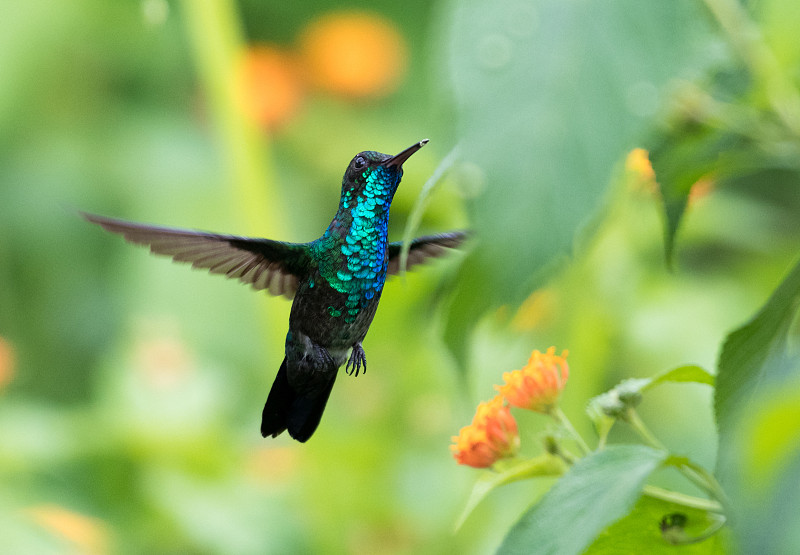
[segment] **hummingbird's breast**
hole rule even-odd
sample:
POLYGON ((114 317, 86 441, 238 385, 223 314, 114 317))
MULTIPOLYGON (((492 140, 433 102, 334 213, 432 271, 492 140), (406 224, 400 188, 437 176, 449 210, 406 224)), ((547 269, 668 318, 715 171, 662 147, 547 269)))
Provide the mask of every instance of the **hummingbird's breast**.
POLYGON ((305 283, 301 284, 295 296, 290 323, 305 328, 304 333, 308 334, 314 341, 331 349, 347 349, 364 338, 375 314, 385 281, 388 262, 388 210, 371 196, 344 206, 347 212, 338 214, 324 235, 311 245, 311 253, 318 265, 316 269, 305 283))
POLYGON ((359 302, 366 297, 361 296, 356 304, 352 302, 354 296, 338 291, 319 273, 315 277, 300 285, 294 299, 290 317, 290 330, 297 330, 309 337, 314 343, 326 347, 337 362, 342 363, 346 351, 365 337, 376 311, 380 297, 380 291, 367 302, 359 302))

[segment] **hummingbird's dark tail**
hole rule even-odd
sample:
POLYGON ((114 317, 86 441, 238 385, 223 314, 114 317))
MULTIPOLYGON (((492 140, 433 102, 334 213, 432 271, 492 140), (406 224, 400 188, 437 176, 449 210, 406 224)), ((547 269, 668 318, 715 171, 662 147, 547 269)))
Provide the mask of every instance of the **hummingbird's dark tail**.
POLYGON ((285 358, 276 377, 262 413, 261 433, 263 437, 276 437, 287 429, 291 437, 297 441, 304 442, 310 438, 318 426, 323 412, 335 381, 336 373, 333 373, 329 383, 321 387, 301 394, 289 385, 286 366, 287 362, 285 358))

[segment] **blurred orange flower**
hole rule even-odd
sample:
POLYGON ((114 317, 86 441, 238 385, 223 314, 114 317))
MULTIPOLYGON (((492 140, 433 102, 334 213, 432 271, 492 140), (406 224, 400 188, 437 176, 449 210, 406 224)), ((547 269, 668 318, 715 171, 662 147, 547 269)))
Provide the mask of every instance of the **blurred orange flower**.
POLYGON ((566 359, 569 351, 564 350, 560 356, 555 355, 555 347, 550 347, 545 354, 535 349, 523 369, 504 373, 503 378, 506 384, 502 386, 495 386, 502 396, 513 406, 547 414, 554 408, 566 383, 569 374, 568 365, 566 359))
POLYGON ((490 467, 500 459, 513 456, 519 447, 519 438, 517 424, 510 412, 509 407, 505 405, 502 397, 498 395, 490 401, 479 404, 471 425, 462 428, 458 436, 452 438, 454 443, 451 447, 454 457, 459 464, 480 468, 490 467))
POLYGON ((0 390, 2 390, 13 378, 15 370, 15 364, 16 358, 14 348, 8 341, 1 337, 0 338, 0 390))
POLYGON ((405 72, 407 62, 406 43, 399 31, 388 21, 378 16, 363 12, 348 11, 328 14, 310 23, 303 33, 300 42, 300 46, 309 80, 324 90, 344 96, 357 98, 382 96, 395 90, 405 72))
POLYGON ((95 554, 108 553, 110 545, 110 536, 108 527, 103 521, 77 513, 55 504, 45 504, 29 508, 27 512, 38 524, 52 533, 64 538, 73 544, 76 553, 95 554))
POLYGON ((262 126, 273 129, 285 123, 297 111, 304 95, 304 88, 297 66, 297 62, 294 56, 276 47, 264 45, 256 45, 248 48, 244 54, 241 65, 241 96, 246 113, 262 126))

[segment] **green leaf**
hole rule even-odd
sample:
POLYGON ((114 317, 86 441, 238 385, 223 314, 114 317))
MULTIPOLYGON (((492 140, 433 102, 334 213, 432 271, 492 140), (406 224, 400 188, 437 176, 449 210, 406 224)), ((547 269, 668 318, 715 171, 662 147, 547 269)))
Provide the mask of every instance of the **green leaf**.
POLYGON ((659 373, 648 380, 649 382, 642 387, 641 391, 644 392, 658 385, 669 382, 678 382, 682 383, 691 382, 705 384, 713 386, 715 382, 715 376, 701 367, 694 365, 686 365, 659 373))
POLYGON ((662 372, 650 378, 633 378, 624 380, 610 390, 591 399, 587 407, 587 412, 601 435, 607 434, 613 422, 608 420, 624 416, 629 408, 634 408, 639 404, 643 393, 659 385, 669 382, 690 382, 714 385, 714 376, 699 366, 687 365, 662 372))
POLYGON ((650 555, 685 555, 726 554, 724 533, 718 532, 701 542, 686 545, 675 545, 666 541, 661 531, 661 523, 666 515, 682 514, 686 519, 682 531, 687 539, 700 537, 719 526, 719 515, 650 497, 644 495, 636 504, 630 514, 615 523, 602 532, 585 552, 586 555, 616 555, 622 552, 629 553, 646 553, 650 555))
POLYGON ((543 554, 566 555, 583 553, 601 531, 627 514, 640 496, 645 482, 652 472, 661 465, 667 454, 641 445, 621 445, 594 452, 577 462, 542 498, 539 503, 526 512, 507 535, 499 550, 500 554, 543 554))
POLYGON ((495 488, 517 481, 536 477, 549 476, 557 476, 563 474, 566 469, 566 465, 562 459, 548 454, 530 459, 515 461, 509 466, 498 472, 490 471, 485 472, 477 481, 463 510, 455 526, 456 531, 460 528, 478 504, 495 488))
POLYGON ((445 338, 456 351, 466 345, 468 333, 487 309, 508 303, 520 303, 571 251, 577 235, 589 227, 605 200, 612 170, 645 132, 667 97, 669 81, 707 63, 706 40, 710 35, 699 4, 688 0, 617 0, 613 2, 546 0, 463 0, 455 4, 450 31, 449 67, 456 99, 458 132, 464 160, 472 165, 473 182, 482 184, 466 203, 477 242, 461 272, 450 310, 445 338))
POLYGON ((788 332, 800 306, 800 262, 798 262, 754 318, 750 322, 728 335, 719 358, 714 407, 720 438, 717 465, 717 472, 724 486, 728 466, 735 462, 731 447, 739 420, 757 407, 752 406, 751 401, 760 390, 782 380, 798 371, 798 357, 790 353, 787 344, 788 332))

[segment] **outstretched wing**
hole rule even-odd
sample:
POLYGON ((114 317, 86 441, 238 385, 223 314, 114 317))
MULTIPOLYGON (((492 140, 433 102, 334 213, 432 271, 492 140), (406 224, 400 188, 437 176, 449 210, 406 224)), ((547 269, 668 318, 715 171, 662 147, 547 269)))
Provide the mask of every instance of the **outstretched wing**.
POLYGON ((292 299, 300 281, 307 274, 311 260, 302 244, 284 242, 153 226, 114 219, 86 213, 81 213, 85 219, 100 226, 110 232, 120 234, 131 243, 149 246, 150 250, 155 254, 171 256, 174 261, 191 263, 193 268, 205 268, 216 274, 223 274, 229 278, 234 278, 251 285, 257 290, 266 289, 273 295, 283 295, 292 299))
MULTIPOLYGON (((407 269, 425 262, 430 258, 440 257, 448 253, 450 249, 456 248, 464 242, 468 236, 466 232, 452 232, 443 234, 419 237, 411 241, 407 261, 407 269)), ((388 253, 389 257, 387 274, 399 274, 400 258, 402 242, 393 242, 388 244, 388 253)))

